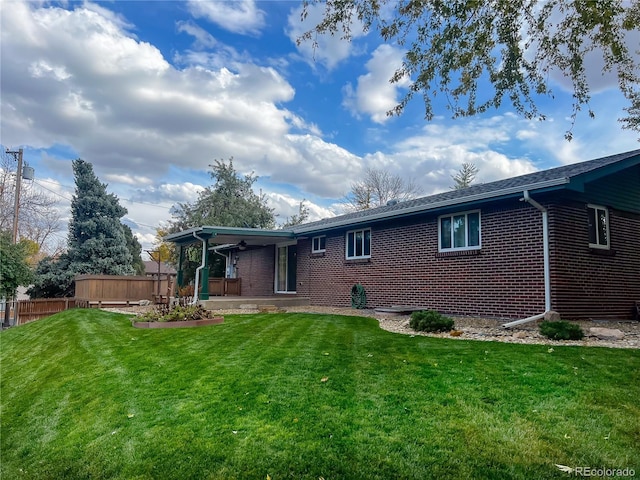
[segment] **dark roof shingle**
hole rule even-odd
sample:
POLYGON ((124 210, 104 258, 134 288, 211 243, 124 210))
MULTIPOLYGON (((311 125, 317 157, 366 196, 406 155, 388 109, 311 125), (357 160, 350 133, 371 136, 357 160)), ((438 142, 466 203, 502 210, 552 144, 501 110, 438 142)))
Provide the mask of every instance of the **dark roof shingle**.
POLYGON ((420 211, 425 211, 446 204, 454 205, 482 198, 491 198, 510 193, 510 190, 521 189, 538 185, 538 189, 546 185, 567 183, 569 179, 610 165, 632 157, 640 155, 640 149, 632 151, 550 169, 488 183, 475 185, 459 190, 454 190, 384 206, 350 213, 299 225, 293 228, 294 233, 298 234, 365 222, 369 220, 377 220, 420 211))

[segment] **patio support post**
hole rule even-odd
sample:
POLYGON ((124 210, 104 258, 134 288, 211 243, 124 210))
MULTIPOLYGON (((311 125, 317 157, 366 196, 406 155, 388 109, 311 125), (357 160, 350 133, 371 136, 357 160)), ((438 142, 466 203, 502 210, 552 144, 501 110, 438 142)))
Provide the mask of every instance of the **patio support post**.
POLYGON ((207 253, 204 254, 204 266, 201 270, 201 284, 199 300, 209 300, 209 292, 208 288, 209 284, 209 266, 208 243, 208 238, 204 239, 203 251, 207 253))
POLYGON ((184 254, 184 248, 181 244, 179 247, 179 257, 178 270, 176 279, 177 287, 182 288, 184 287, 184 274, 183 270, 184 254))

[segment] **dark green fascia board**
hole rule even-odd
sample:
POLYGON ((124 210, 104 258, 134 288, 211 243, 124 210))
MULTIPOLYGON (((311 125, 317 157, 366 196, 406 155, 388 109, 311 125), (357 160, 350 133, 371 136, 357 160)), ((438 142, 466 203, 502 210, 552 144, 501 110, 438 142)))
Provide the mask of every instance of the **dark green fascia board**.
POLYGON ((640 154, 638 154, 605 166, 598 168, 597 169, 570 177, 567 188, 571 190, 584 193, 586 184, 602 178, 622 171, 633 167, 640 164, 640 154))
POLYGON ((293 231, 287 230, 272 230, 252 228, 213 226, 201 226, 168 235, 163 240, 180 245, 195 243, 200 241, 197 237, 208 240, 218 235, 243 235, 257 237, 284 239, 294 239, 293 231))

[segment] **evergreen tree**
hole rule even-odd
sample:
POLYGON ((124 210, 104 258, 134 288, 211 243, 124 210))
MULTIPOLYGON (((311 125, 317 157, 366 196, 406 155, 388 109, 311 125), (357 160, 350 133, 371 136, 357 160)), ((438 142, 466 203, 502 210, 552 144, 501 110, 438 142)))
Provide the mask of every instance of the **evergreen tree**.
POLYGON ((469 187, 474 180, 479 170, 475 164, 466 162, 462 164, 460 170, 456 174, 451 176, 455 183, 452 189, 457 190, 469 187))
POLYGON ((40 261, 35 269, 33 285, 27 290, 27 294, 32 298, 53 298, 70 297, 74 296, 75 287, 74 282, 75 272, 69 269, 69 258, 66 252, 55 258, 49 256, 40 261))
POLYGON ((299 204, 298 213, 291 216, 292 217, 287 217, 287 219, 281 228, 286 228, 298 225, 304 223, 308 220, 310 213, 309 209, 305 203, 307 199, 303 199, 299 204))
POLYGON ((132 254, 128 244, 124 226, 119 220, 128 212, 122 207, 114 194, 107 193, 105 184, 101 183, 95 175, 91 164, 79 159, 73 162, 76 190, 71 206, 72 217, 69 224, 68 247, 67 252, 61 255, 57 259, 47 258, 38 264, 34 286, 27 292, 34 297, 57 297, 74 295, 73 278, 80 274, 131 275, 135 273, 132 254))
POLYGON ((132 256, 128 248, 124 230, 120 220, 128 211, 120 205, 116 195, 106 192, 106 185, 101 183, 95 175, 91 164, 80 159, 72 161, 76 183, 76 191, 71 204, 72 218, 69 225, 68 250, 71 270, 78 274, 133 275, 132 256))
POLYGON ((129 251, 132 257, 132 266, 136 275, 145 275, 146 268, 144 263, 141 257, 142 247, 138 240, 134 235, 131 229, 128 225, 122 225, 126 240, 129 251))

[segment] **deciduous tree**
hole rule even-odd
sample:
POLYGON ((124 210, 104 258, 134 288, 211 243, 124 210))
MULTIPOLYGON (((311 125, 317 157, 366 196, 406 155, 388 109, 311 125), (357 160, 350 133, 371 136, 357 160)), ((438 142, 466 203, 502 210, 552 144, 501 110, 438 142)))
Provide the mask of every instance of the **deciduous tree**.
MULTIPOLYGON (((37 244, 40 250, 51 252, 55 246, 52 242, 52 236, 61 228, 60 212, 57 208, 57 199, 53 196, 48 194, 32 183, 23 181, 21 187, 19 207, 18 238, 25 238, 31 240, 37 244)), ((0 167, 0 230, 7 230, 11 231, 13 227, 14 215, 16 175, 16 164, 12 157, 3 152, 0 167)))
MULTIPOLYGON (((554 77, 569 80, 573 91, 572 126, 580 109, 588 107, 592 89, 587 69, 589 62, 595 58, 604 64, 597 76, 611 72, 617 79, 617 87, 629 101, 628 116, 622 120, 624 128, 640 129, 640 105, 638 45, 631 40, 640 26, 640 2, 636 0, 577 1, 573 0, 491 0, 487 1, 449 0, 304 0, 302 19, 307 17, 311 5, 320 3, 326 7, 322 21, 298 38, 298 42, 310 41, 322 34, 338 34, 347 40, 351 40, 353 27, 377 31, 385 42, 396 44, 405 49, 404 62, 390 80, 394 83, 409 80, 410 85, 405 96, 388 114, 398 116, 416 94, 422 95, 427 121, 434 117, 433 100, 437 94, 443 94, 453 117, 472 116, 500 106, 506 100, 525 118, 546 118, 538 106, 540 96, 554 96, 549 84, 554 77)), ((570 128, 566 136, 571 139, 570 128)))
POLYGON ((405 201, 415 197, 419 194, 419 187, 411 180, 408 181, 397 175, 394 175, 387 171, 380 169, 366 168, 363 175, 362 179, 351 184, 351 190, 346 196, 343 202, 347 211, 357 211, 385 205, 391 200, 405 201))
POLYGON ((214 180, 214 184, 205 188, 199 195, 197 200, 191 204, 179 204, 174 211, 174 218, 169 229, 173 232, 199 226, 210 225, 240 227, 273 228, 275 224, 273 209, 267 206, 266 197, 253 191, 253 185, 258 178, 252 173, 242 176, 234 169, 232 157, 228 163, 217 159, 211 166, 210 176, 214 180))
POLYGON ((12 236, 10 231, 0 231, 0 297, 10 298, 15 296, 16 292, 18 286, 24 286, 28 285, 32 277, 32 271, 28 262, 28 245, 24 242, 12 243, 12 236))

